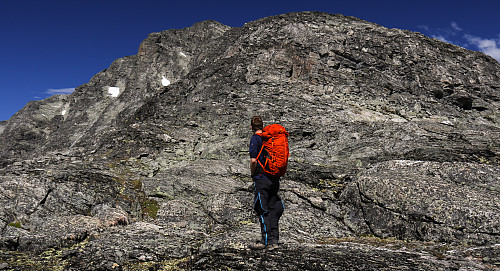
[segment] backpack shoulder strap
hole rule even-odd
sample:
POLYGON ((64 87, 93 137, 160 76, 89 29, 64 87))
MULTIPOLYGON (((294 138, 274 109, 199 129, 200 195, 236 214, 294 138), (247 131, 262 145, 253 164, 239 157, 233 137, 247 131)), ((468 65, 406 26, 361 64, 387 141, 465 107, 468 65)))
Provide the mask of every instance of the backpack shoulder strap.
POLYGON ((263 140, 262 133, 256 133, 253 135, 257 135, 260 136, 262 141, 261 142, 261 148, 258 155, 257 155, 256 159, 258 164, 260 164, 260 165, 264 170, 264 164, 263 166, 260 160, 260 155, 261 155, 264 148, 264 144, 263 140))
POLYGON ((262 137, 262 133, 256 133, 253 135, 258 135, 261 139, 261 148, 258 155, 257 155, 256 159, 258 160, 260 155, 262 152, 264 146, 262 137))

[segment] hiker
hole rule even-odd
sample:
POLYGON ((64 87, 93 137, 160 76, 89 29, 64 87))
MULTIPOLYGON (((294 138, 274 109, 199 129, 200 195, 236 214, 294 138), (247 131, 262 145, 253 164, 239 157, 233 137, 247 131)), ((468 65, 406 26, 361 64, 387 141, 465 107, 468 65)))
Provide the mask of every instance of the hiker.
MULTIPOLYGON (((280 177, 274 177, 264 173, 263 165, 265 165, 266 155, 263 154, 263 140, 262 136, 263 130, 263 122, 260 116, 254 116, 251 121, 251 127, 254 133, 250 140, 249 151, 251 160, 250 164, 251 174, 254 184, 254 203, 253 207, 257 214, 259 219, 261 230, 261 239, 256 243, 248 247, 255 250, 264 249, 274 249, 278 247, 279 235, 279 220, 284 210, 284 206, 282 201, 278 194, 280 183, 280 177)), ((288 159, 288 145, 286 145, 286 151, 287 155, 286 159, 288 159)))

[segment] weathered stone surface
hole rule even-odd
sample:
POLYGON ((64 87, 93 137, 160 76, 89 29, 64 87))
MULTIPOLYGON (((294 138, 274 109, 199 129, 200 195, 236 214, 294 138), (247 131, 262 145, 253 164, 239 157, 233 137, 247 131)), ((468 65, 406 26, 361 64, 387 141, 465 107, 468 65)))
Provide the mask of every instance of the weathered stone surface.
POLYGON ((429 270, 486 270, 499 267, 500 129, 498 122, 500 103, 500 64, 493 58, 411 32, 387 28, 350 17, 307 11, 264 18, 235 29, 209 20, 188 28, 152 33, 140 46, 138 54, 119 59, 68 96, 64 95, 30 103, 8 121, 0 124, 0 269, 137 270, 191 269, 344 270, 424 269, 429 270), (257 113, 268 123, 280 122, 290 133, 291 158, 287 175, 281 181, 281 193, 286 209, 281 221, 282 247, 269 255, 244 249, 257 238, 259 231, 251 208, 252 196, 248 165, 249 119, 257 113))
MULTIPOLYGON (((366 239, 347 239, 350 241, 342 240, 337 240, 333 243, 321 244, 307 244, 300 247, 288 246, 272 252, 260 252, 242 251, 231 249, 219 249, 216 253, 200 255, 194 259, 179 266, 192 270, 213 270, 226 269, 249 270, 407 270, 455 270, 468 269, 477 270, 495 268, 489 263, 477 263, 470 258, 458 258, 457 253, 471 255, 472 250, 464 249, 460 251, 446 251, 450 249, 444 245, 417 243, 403 243, 387 240, 371 242, 366 239)), ((482 252, 499 249, 497 247, 484 247, 482 252)), ((479 252, 474 256, 486 255, 479 252)))
POLYGON ((498 167, 468 163, 446 163, 401 160, 380 163, 358 174, 356 182, 351 183, 346 189, 342 196, 343 200, 348 204, 356 203, 352 211, 362 209, 362 218, 347 215, 347 220, 355 226, 357 221, 364 218, 363 227, 368 226, 370 231, 364 234, 372 234, 383 238, 392 237, 408 240, 422 240, 440 242, 452 242, 458 240, 467 240, 471 243, 478 244, 499 243, 500 219, 498 211, 500 208, 500 173, 498 167))
POLYGON ((0 121, 0 134, 2 134, 4 130, 6 125, 7 125, 7 121, 0 121))

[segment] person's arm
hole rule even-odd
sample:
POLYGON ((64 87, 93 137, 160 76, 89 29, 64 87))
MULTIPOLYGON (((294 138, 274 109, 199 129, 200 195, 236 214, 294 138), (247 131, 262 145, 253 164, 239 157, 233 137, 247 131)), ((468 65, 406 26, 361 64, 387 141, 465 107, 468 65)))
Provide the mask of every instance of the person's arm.
POLYGON ((261 137, 255 134, 251 139, 250 142, 250 151, 249 149, 250 155, 250 159, 251 157, 250 164, 251 176, 252 178, 256 175, 259 161, 257 160, 262 148, 262 141, 261 137))
POLYGON ((257 167, 257 159, 255 158, 251 158, 250 164, 251 176, 253 177, 255 173, 255 171, 257 167))

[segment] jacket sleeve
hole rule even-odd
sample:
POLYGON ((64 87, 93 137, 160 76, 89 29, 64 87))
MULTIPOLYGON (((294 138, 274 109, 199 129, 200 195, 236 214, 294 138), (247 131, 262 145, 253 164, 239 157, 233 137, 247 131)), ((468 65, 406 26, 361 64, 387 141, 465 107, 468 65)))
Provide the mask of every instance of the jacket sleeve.
POLYGON ((250 141, 249 149, 250 157, 251 158, 257 158, 258 155, 262 146, 262 140, 260 136, 258 135, 253 135, 250 141))

